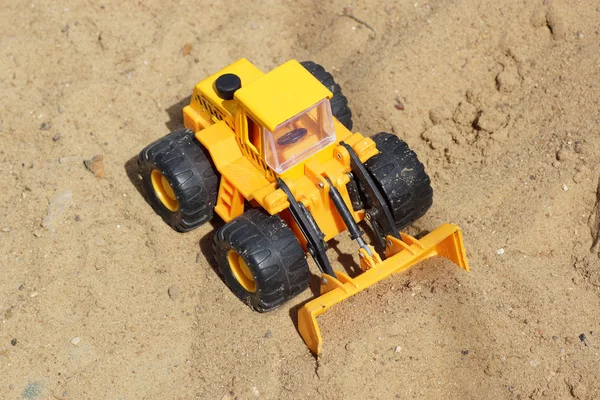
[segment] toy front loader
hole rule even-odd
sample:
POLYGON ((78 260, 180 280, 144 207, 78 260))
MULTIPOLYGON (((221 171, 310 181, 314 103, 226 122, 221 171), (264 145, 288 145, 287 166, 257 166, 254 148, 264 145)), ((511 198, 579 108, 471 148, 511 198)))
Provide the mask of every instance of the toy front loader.
POLYGON ((380 132, 368 137, 352 132, 352 113, 345 97, 331 75, 316 63, 291 60, 265 74, 244 58, 197 83, 189 105, 183 109, 185 129, 178 129, 144 148, 138 157, 138 174, 149 204, 175 230, 185 232, 195 229, 218 215, 226 224, 215 232, 214 243, 215 259, 224 281, 238 298, 259 312, 271 311, 308 288, 310 273, 306 253, 313 258, 321 274, 321 296, 304 305, 299 312, 299 331, 312 352, 319 355, 322 341, 316 318, 330 307, 395 273, 406 270, 420 261, 437 255, 447 258, 466 270, 468 266, 459 227, 443 225, 419 240, 398 232, 425 214, 432 204, 433 191, 423 165, 407 144, 393 134, 380 132), (362 273, 354 277, 333 269, 326 253, 328 241, 346 230, 357 243, 362 273), (370 224, 384 257, 364 241, 358 224, 364 220, 370 224))

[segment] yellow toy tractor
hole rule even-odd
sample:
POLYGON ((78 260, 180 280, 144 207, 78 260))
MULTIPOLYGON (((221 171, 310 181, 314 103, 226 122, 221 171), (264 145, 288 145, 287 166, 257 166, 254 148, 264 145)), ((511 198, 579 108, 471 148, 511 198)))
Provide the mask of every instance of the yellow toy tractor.
POLYGON ((322 340, 316 318, 330 307, 396 272, 403 271, 425 258, 440 255, 468 270, 461 232, 457 226, 445 224, 420 239, 398 232, 426 213, 431 205, 433 193, 429 178, 414 152, 393 134, 381 133, 368 137, 352 132, 352 114, 339 86, 321 66, 312 62, 289 61, 267 73, 262 72, 246 59, 242 59, 195 85, 190 104, 183 109, 185 129, 178 129, 143 149, 138 158, 139 175, 147 200, 161 217, 177 231, 189 231, 212 219, 214 211, 226 223, 215 232, 214 245, 215 257, 224 281, 236 296, 259 312, 273 310, 308 287, 310 272, 305 253, 311 254, 320 271, 321 295, 301 307, 298 316, 298 330, 312 352, 319 356, 322 348, 322 340), (326 252, 326 242, 346 230, 357 244, 362 273, 352 276, 338 269, 334 270, 326 252), (377 240, 377 248, 365 243, 359 223, 366 219, 377 240))

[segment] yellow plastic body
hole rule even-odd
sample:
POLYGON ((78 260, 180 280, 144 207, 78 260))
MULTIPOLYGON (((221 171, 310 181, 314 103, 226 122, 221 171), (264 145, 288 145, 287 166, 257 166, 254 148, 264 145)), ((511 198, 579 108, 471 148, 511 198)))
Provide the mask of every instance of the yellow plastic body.
POLYGON ((468 272, 469 268, 461 232, 457 226, 446 223, 419 240, 408 235, 401 233, 402 241, 391 236, 387 236, 386 260, 370 260, 365 262, 365 253, 361 259, 361 265, 364 272, 353 279, 341 271, 336 271, 336 278, 326 274, 322 275, 321 295, 300 308, 298 315, 298 328, 302 337, 309 348, 315 355, 320 356, 322 349, 322 337, 317 322, 317 317, 334 305, 392 275, 406 270, 420 261, 435 256, 441 256, 448 259, 468 272), (367 264, 371 261, 372 265, 367 264))
MULTIPOLYGON (((263 142, 256 135, 262 135, 267 128, 271 133, 281 124, 326 98, 331 98, 332 93, 298 63, 295 59, 265 74, 245 59, 241 59, 196 85, 190 105, 184 108, 184 125, 196 133, 196 137, 209 152, 221 179, 215 212, 226 222, 242 214, 246 200, 254 206, 261 207, 272 215, 279 214, 288 224, 306 251, 306 241, 288 210, 289 202, 284 192, 276 187, 276 177, 284 180, 297 201, 302 203, 310 212, 327 241, 346 230, 346 226, 329 196, 329 182, 336 187, 357 223, 364 219, 364 210, 353 211, 347 187, 351 170, 349 152, 338 142, 343 141, 352 147, 363 163, 378 153, 375 143, 359 133, 352 133, 338 121, 334 120, 336 140, 280 174, 276 174, 264 161, 263 142), (233 73, 240 77, 243 86, 236 91, 232 100, 222 100, 214 90, 215 80, 224 73, 233 73)), ((402 241, 388 236, 385 262, 372 248, 358 250, 363 273, 353 278, 338 270, 335 277, 324 274, 322 278, 321 296, 304 305, 299 312, 299 331, 312 353, 321 354, 322 340, 316 318, 330 307, 359 292, 394 273, 406 270, 421 260, 438 255, 446 257, 468 271, 468 267, 460 229, 453 225, 443 225, 420 240, 402 234, 402 241)), ((244 265, 231 254, 230 264, 237 265, 234 269, 237 278, 250 292, 253 287, 244 265)))
MULTIPOLYGON (((325 241, 335 237, 346 228, 329 197, 327 178, 337 187, 345 201, 350 205, 350 199, 346 187, 349 180, 350 163, 347 151, 339 145, 340 140, 350 144, 363 161, 378 153, 374 142, 358 133, 353 134, 335 119, 336 141, 278 175, 265 164, 260 143, 253 142, 249 136, 248 117, 260 128, 275 130, 277 125, 304 111, 325 98, 331 98, 332 93, 295 60, 290 61, 265 74, 261 72, 246 59, 241 59, 196 85, 190 105, 184 108, 184 122, 186 127, 196 132, 196 137, 209 152, 216 168, 222 176, 215 211, 226 223, 244 212, 245 200, 261 207, 271 214, 281 213, 304 244, 304 239, 288 214, 283 211, 290 207, 284 192, 276 188, 275 181, 277 177, 284 179, 298 201, 304 203, 325 235, 325 241), (223 100, 216 93, 214 87, 215 80, 223 73, 234 73, 240 77, 243 87, 234 93, 234 100, 223 100)), ((356 222, 363 219, 364 211, 353 212, 356 222)))

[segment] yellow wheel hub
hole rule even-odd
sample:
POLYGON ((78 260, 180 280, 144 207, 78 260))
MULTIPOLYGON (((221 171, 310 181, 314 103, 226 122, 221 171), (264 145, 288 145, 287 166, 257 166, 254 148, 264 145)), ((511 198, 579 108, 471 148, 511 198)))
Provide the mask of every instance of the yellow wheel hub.
POLYGON ((159 170, 155 169, 151 173, 151 180, 155 194, 164 206, 168 209, 173 212, 177 212, 179 205, 173 190, 167 180, 159 170))
POLYGON ((229 264, 231 270, 233 275, 241 286, 247 291, 252 293, 256 292, 256 283, 252 273, 249 268, 247 264, 241 256, 234 250, 230 250, 227 256, 229 264))

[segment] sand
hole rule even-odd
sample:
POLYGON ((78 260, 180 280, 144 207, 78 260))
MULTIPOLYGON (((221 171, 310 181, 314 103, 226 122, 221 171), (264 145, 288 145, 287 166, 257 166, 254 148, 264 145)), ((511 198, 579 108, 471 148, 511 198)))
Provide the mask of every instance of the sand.
MULTIPOLYGON (((484 399, 600 399, 600 314, 600 264, 597 240, 600 217, 597 211, 600 149, 600 8, 596 2, 556 0, 361 2, 268 1, 105 2, 14 0, 0 3, 0 140, 0 389, 2 399, 484 399), (271 314, 257 314, 239 302, 215 273, 210 247, 214 225, 209 224, 185 235, 174 232, 157 217, 132 183, 133 159, 144 146, 182 125, 181 111, 196 82, 243 56, 266 71, 289 59, 313 60, 325 66, 343 87, 354 113, 355 130, 368 135, 381 131, 393 132, 410 144, 427 167, 435 190, 434 207, 409 230, 419 232, 449 221, 462 227, 472 270, 469 274, 442 260, 432 259, 347 301, 320 318, 324 337, 324 356, 318 361, 308 352, 294 325, 295 306, 314 296, 310 290, 271 314), (87 166, 103 164, 103 172, 87 170, 87 166)), ((356 247, 343 234, 329 252, 338 269, 356 247)))

